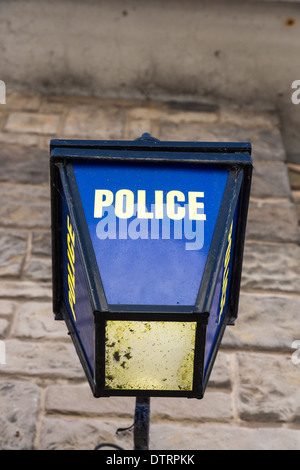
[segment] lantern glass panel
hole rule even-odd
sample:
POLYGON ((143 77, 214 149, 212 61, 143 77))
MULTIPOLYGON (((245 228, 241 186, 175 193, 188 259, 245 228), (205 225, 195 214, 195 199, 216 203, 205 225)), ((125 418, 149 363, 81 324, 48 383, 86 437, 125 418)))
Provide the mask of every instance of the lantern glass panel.
POLYGON ((108 305, 194 305, 198 294, 199 285, 204 269, 229 173, 228 168, 210 165, 198 168, 190 164, 166 167, 160 163, 150 163, 103 162, 89 161, 77 161, 73 163, 74 174, 108 305), (178 194, 169 200, 168 194, 178 194), (180 212, 179 219, 173 214, 180 212))
POLYGON ((105 385, 107 389, 164 390, 192 390, 193 386, 194 356, 195 348, 196 322, 146 321, 124 321, 108 320, 106 324, 105 361, 105 385))

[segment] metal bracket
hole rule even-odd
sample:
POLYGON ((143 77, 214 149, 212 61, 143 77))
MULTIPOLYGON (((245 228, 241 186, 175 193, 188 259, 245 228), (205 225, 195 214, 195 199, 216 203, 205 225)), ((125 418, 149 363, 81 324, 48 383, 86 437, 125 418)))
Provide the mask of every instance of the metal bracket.
POLYGON ((136 402, 134 424, 134 450, 149 450, 149 434, 150 402, 150 397, 136 397, 136 402))

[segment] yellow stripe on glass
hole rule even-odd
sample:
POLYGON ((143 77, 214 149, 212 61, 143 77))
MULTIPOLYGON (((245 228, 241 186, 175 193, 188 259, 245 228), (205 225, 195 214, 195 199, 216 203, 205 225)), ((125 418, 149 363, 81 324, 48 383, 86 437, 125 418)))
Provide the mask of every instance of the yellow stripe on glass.
POLYGON ((176 391, 185 390, 192 390, 193 384, 194 354, 195 344, 196 322, 134 321, 112 321, 106 322, 105 367, 105 385, 107 389, 140 390, 172 390, 176 391))

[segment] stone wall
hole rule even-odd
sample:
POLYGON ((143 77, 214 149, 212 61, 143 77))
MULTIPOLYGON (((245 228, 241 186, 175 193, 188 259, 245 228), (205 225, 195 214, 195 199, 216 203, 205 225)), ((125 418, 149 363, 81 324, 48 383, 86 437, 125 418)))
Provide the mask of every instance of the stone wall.
POLYGON ((0 116, 0 339, 5 346, 6 364, 0 364, 0 449, 92 449, 100 442, 114 442, 127 449, 133 449, 132 430, 116 434, 116 429, 132 425, 135 402, 133 398, 93 398, 73 346, 63 323, 54 321, 52 311, 50 228, 49 138, 136 139, 145 131, 162 140, 249 141, 253 144, 254 173, 245 251, 239 317, 234 327, 228 327, 204 399, 200 400, 152 398, 151 406, 150 449, 300 449, 300 365, 292 361, 293 341, 300 340, 299 312, 300 308, 300 255, 298 221, 290 186, 278 118, 275 112, 215 106, 136 101, 106 100, 87 98, 10 93, 0 116))

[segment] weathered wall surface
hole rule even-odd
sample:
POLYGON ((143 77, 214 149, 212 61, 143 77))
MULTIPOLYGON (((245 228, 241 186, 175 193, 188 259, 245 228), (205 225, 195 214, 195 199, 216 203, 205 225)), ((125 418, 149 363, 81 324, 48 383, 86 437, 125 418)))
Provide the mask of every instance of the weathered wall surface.
POLYGON ((67 138, 134 139, 146 131, 163 140, 231 140, 233 136, 253 143, 254 172, 246 239, 239 317, 234 327, 228 327, 204 399, 200 400, 152 398, 151 405, 150 450, 237 449, 300 449, 300 354, 292 344, 300 339, 299 315, 300 305, 300 256, 298 219, 289 183, 285 154, 276 113, 238 110, 227 107, 193 111, 156 102, 149 103, 129 101, 14 93, 8 97, 8 104, 1 109, 0 137, 0 345, 5 346, 6 364, 0 355, 0 449, 92 449, 101 442, 113 442, 127 449, 133 449, 132 430, 115 435, 118 428, 130 426, 133 422, 134 398, 93 398, 65 325, 54 320, 52 312, 49 167, 49 141, 50 137, 67 138))
POLYGON ((300 105, 294 105, 291 100, 293 81, 299 78, 300 5, 298 1, 207 1, 185 0, 164 1, 112 0, 108 2, 91 0, 55 0, 50 2, 46 0, 4 0, 0 4, 0 79, 6 81, 7 88, 38 92, 59 93, 78 93, 102 97, 183 99, 218 104, 225 99, 237 105, 254 104, 258 106, 269 106, 278 110, 287 154, 290 161, 300 161, 300 105))

